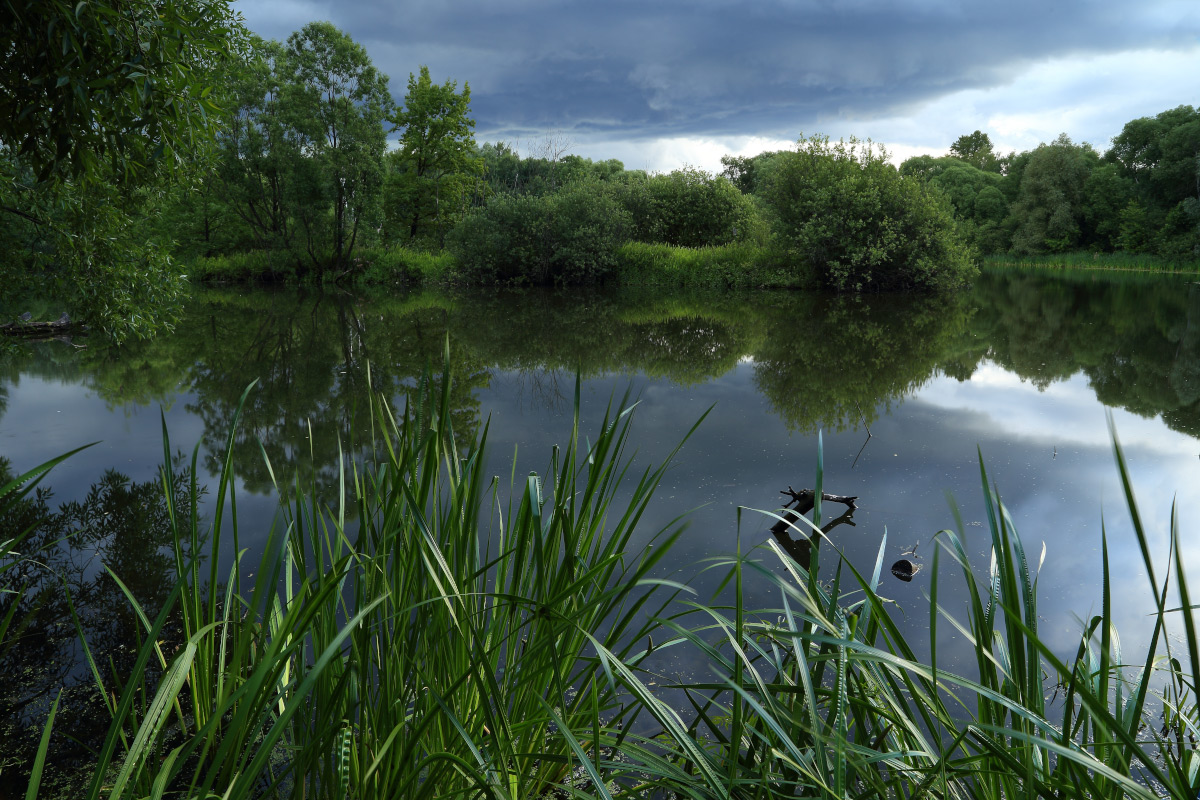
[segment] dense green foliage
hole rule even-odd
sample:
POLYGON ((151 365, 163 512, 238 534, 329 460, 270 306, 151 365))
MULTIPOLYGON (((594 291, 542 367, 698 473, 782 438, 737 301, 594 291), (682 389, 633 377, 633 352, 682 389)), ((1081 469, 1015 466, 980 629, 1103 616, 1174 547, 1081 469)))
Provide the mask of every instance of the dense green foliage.
POLYGON ((419 77, 411 75, 403 106, 393 118, 398 130, 402 129, 399 148, 390 155, 387 219, 394 239, 407 225, 407 241, 431 240, 438 248, 443 244, 447 229, 463 217, 471 200, 481 189, 482 159, 477 156, 472 130, 475 123, 469 116, 470 89, 467 83, 459 94, 456 84, 448 79, 442 86, 433 84, 428 68, 422 65, 419 77))
POLYGON ((599 282, 610 274, 617 264, 617 248, 626 241, 631 223, 629 214, 601 183, 589 181, 570 184, 560 190, 542 195, 503 195, 495 198, 466 218, 451 234, 447 246, 459 261, 461 274, 470 281, 545 284, 569 284, 599 282))
POLYGON ((1187 105, 1128 122, 1102 155, 1087 143, 1076 144, 1065 134, 1030 151, 1002 157, 995 153, 986 134, 976 133, 958 139, 947 158, 920 156, 905 161, 900 172, 917 176, 950 194, 957 218, 965 225, 974 245, 983 253, 1025 257, 1082 251, 1149 255, 1173 264, 1200 263, 1200 110, 1187 105))
POLYGON ((191 163, 203 159, 220 122, 214 91, 223 67, 233 61, 244 35, 227 2, 65 2, 61 0, 6 0, 0 4, 0 52, 4 52, 4 69, 0 79, 0 252, 6 253, 0 271, 8 302, 35 295, 55 300, 57 312, 67 309, 118 339, 150 335, 172 322, 184 287, 168 257, 168 242, 148 240, 139 223, 143 216, 151 215, 172 183, 189 177, 191 163))
POLYGON ((816 137, 800 141, 797 150, 778 157, 760 190, 776 218, 780 245, 792 258, 815 272, 816 279, 824 286, 840 291, 951 289, 960 287, 976 273, 970 251, 958 237, 948 204, 940 193, 929 190, 922 182, 902 175, 887 161, 885 151, 857 141, 830 143, 827 138, 816 137))
POLYGON ((1200 253, 1200 112, 1188 105, 1128 123, 1103 154, 1064 135, 1029 152, 1000 156, 982 130, 958 138, 946 158, 917 157, 895 169, 869 144, 802 138, 794 150, 726 158, 721 176, 690 168, 655 175, 573 155, 568 140, 553 133, 524 157, 512 143, 475 143, 468 83, 435 82, 427 66, 412 74, 399 106, 364 48, 328 23, 310 23, 280 43, 250 37, 225 2, 39 3, 13 0, 1 4, 10 66, 0 99, 0 247, 15 255, 0 267, 11 312, 31 298, 51 299, 117 339, 149 335, 172 323, 185 290, 184 272, 200 279, 394 283, 401 280, 557 284, 592 283, 650 268, 640 282, 741 286, 822 286, 844 292, 952 289, 972 279, 977 254, 1051 255, 1080 250, 1148 254, 1172 263, 1194 263, 1200 253), (655 246, 715 251, 691 255, 655 246), (691 281, 669 275, 698 269, 691 281), (388 152, 388 134, 398 134, 397 147, 388 152), (189 270, 178 265, 211 258, 189 270))
POLYGON ((232 92, 236 105, 230 124, 221 137, 218 169, 208 180, 215 180, 226 211, 223 227, 240 221, 238 233, 208 229, 203 244, 209 253, 217 250, 217 237, 286 255, 299 275, 348 270, 356 245, 380 224, 385 138, 383 123, 392 109, 387 79, 373 68, 365 49, 328 23, 311 23, 282 44, 257 41, 253 59, 237 72, 232 92))

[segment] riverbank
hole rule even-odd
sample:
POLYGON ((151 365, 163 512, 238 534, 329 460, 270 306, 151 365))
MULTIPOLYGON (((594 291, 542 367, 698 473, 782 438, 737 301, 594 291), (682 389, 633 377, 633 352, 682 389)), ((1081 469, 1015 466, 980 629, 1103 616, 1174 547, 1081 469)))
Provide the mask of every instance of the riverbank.
MULTIPOLYGON (((745 242, 695 248, 628 241, 617 248, 613 256, 614 267, 604 280, 612 284, 687 289, 816 288, 817 283, 806 270, 786 263, 766 246, 745 242)), ((363 286, 446 286, 477 283, 478 276, 463 268, 450 251, 432 252, 395 246, 389 249, 361 250, 346 269, 326 271, 323 282, 363 286)), ((187 267, 189 279, 205 284, 262 283, 294 284, 300 282, 293 256, 283 252, 257 251, 226 256, 194 259, 187 267)), ((528 281, 517 280, 506 283, 520 285, 528 281)), ((311 275, 304 280, 313 282, 311 275)))

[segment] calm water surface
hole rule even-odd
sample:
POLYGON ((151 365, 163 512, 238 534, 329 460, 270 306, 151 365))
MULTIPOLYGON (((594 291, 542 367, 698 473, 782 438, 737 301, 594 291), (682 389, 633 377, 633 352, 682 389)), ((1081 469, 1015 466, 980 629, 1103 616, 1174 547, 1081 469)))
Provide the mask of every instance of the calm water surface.
MULTIPOLYGON (((1101 525, 1109 531, 1119 628, 1129 645, 1143 641, 1151 599, 1119 488, 1105 416, 1110 410, 1127 453, 1142 511, 1164 569, 1171 504, 1175 502, 1191 574, 1200 576, 1200 482, 1200 286, 1172 278, 1065 278, 1030 274, 988 274, 968 294, 952 301, 905 297, 842 298, 790 293, 670 295, 623 292, 474 292, 336 296, 237 289, 199 293, 175 334, 114 351, 92 342, 21 344, 0 359, 0 452, 18 472, 86 442, 101 442, 53 470, 48 507, 81 500, 72 524, 95 532, 63 560, 103 603, 99 563, 119 563, 150 600, 168 584, 160 540, 133 534, 153 513, 155 491, 95 494, 106 468, 114 468, 135 483, 156 481, 163 454, 160 412, 177 451, 200 445, 201 478, 211 486, 241 393, 254 380, 235 439, 242 541, 253 548, 272 521, 276 497, 257 445, 261 441, 279 477, 302 471, 332 490, 339 445, 359 453, 367 388, 386 393, 400 409, 428 363, 438 364, 448 335, 454 365, 453 416, 464 442, 490 418, 489 462, 507 485, 515 452, 517 476, 547 467, 551 446, 569 436, 576 370, 582 377, 583 431, 594 430, 606 407, 629 390, 637 401, 634 461, 645 466, 664 458, 707 408, 714 410, 685 445, 655 504, 644 537, 686 510, 692 512, 672 562, 707 600, 717 578, 696 575, 702 559, 765 543, 772 519, 736 508, 778 509, 782 489, 811 487, 822 434, 826 492, 860 497, 852 522, 833 531, 835 542, 860 569, 870 571, 883 543, 884 595, 894 598, 920 652, 926 644, 933 533, 954 524, 946 495, 956 498, 978 572, 986 569, 989 542, 981 505, 979 453, 1035 559, 1046 544, 1039 584, 1044 637, 1073 652, 1081 618, 1098 610, 1101 525), (892 579, 885 568, 915 545, 923 568, 909 584, 892 579), (104 516, 125 520, 115 533, 100 528, 104 516)), ((953 590, 962 583, 944 558, 940 601, 963 616, 953 590)), ((938 626, 940 662, 965 651, 949 625, 938 626)), ((767 585, 750 585, 748 605, 772 606, 778 599, 767 585)))

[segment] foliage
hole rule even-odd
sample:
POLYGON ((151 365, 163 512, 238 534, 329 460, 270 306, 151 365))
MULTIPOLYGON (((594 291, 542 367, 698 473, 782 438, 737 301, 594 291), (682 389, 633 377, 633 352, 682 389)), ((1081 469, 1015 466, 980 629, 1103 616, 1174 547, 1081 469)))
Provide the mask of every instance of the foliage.
POLYGON ((0 5, 6 69, 0 85, 0 238, 9 257, 0 268, 10 298, 35 293, 52 296, 72 314, 117 339, 148 336, 172 325, 182 289, 163 242, 150 241, 138 218, 156 214, 161 193, 187 174, 185 164, 203 158, 220 122, 212 92, 220 72, 237 57, 244 30, 224 0, 208 3, 184 2, 70 3, 59 0, 9 0, 0 5))
POLYGON ((13 304, 37 297, 52 303, 54 317, 67 310, 75 321, 87 323, 114 341, 148 337, 175 325, 184 295, 185 283, 162 245, 144 237, 133 216, 146 206, 136 198, 130 198, 117 186, 96 181, 55 177, 39 183, 15 163, 0 156, 0 205, 21 209, 20 213, 7 215, 0 225, 0 249, 9 256, 0 267, 0 276, 5 282, 5 301, 13 304))
POLYGON ((628 239, 631 226, 629 214, 602 184, 596 181, 575 183, 555 193, 543 195, 501 195, 475 210, 454 229, 447 240, 447 248, 457 258, 463 277, 472 282, 530 283, 535 285, 596 283, 607 277, 618 264, 617 249, 628 239))
POLYGON ((305 249, 311 257, 318 252, 335 268, 344 268, 354 249, 362 226, 377 223, 382 184, 381 160, 387 143, 382 126, 392 107, 387 77, 376 70, 363 47, 329 23, 312 22, 287 39, 286 117, 294 142, 311 166, 302 172, 300 195, 293 210, 305 234, 305 249))
POLYGON ((421 66, 419 77, 410 74, 407 93, 403 105, 391 119, 401 134, 399 148, 391 154, 387 203, 389 226, 396 228, 407 227, 407 240, 415 240, 426 233, 440 246, 444 240, 446 229, 464 216, 469 200, 480 191, 479 177, 485 164, 477 155, 473 136, 474 120, 469 116, 470 86, 465 82, 461 93, 457 91, 457 83, 447 80, 441 87, 432 83, 428 66, 421 66), (425 232, 423 224, 432 226, 432 232, 425 232))
POLYGON ((767 151, 754 156, 737 156, 727 155, 722 157, 721 162, 724 167, 722 175, 745 194, 758 194, 765 188, 768 177, 782 157, 786 157, 787 151, 767 151))
POLYGON ((963 161, 980 170, 999 173, 1001 168, 1000 160, 994 149, 989 135, 976 129, 973 133, 961 136, 949 147, 950 155, 963 161))
POLYGON ((795 288, 802 285, 794 271, 779 263, 778 255, 765 247, 744 242, 704 247, 685 247, 629 241, 620 248, 616 279, 619 284, 668 288, 742 289, 795 288))
POLYGON ((976 273, 970 251, 958 235, 948 201, 916 179, 903 177, 888 163, 883 149, 853 139, 832 144, 825 136, 800 140, 796 150, 782 157, 762 194, 775 215, 780 243, 798 263, 811 270, 821 284, 839 291, 862 291, 951 289, 960 287, 976 273))
MULTIPOLYGON (((630 480, 622 456, 629 438, 629 411, 611 409, 596 439, 583 447, 576 424, 566 448, 554 451, 545 480, 533 474, 516 486, 505 504, 496 481, 483 476, 482 441, 457 451, 445 407, 449 368, 439 386, 427 376, 419 399, 397 419, 381 398, 372 399, 371 412, 381 437, 370 464, 349 474, 361 525, 354 533, 343 524, 345 509, 329 510, 304 489, 295 506, 283 506, 283 526, 270 534, 252 581, 237 563, 224 583, 216 554, 239 551, 236 515, 225 521, 225 509, 234 507, 231 454, 226 454, 211 527, 199 524, 195 483, 180 485, 170 462, 163 468, 176 582, 168 598, 145 606, 127 592, 145 639, 132 658, 133 679, 110 692, 98 685, 112 723, 93 760, 95 778, 84 797, 144 797, 156 787, 193 796, 252 797, 273 786, 294 796, 441 797, 484 788, 503 796, 535 797, 570 783, 580 764, 596 789, 629 769, 602 761, 615 727, 637 719, 595 653, 621 659, 626 670, 651 653, 647 633, 668 600, 648 574, 663 560, 679 531, 672 525, 639 557, 628 551, 631 537, 667 465, 630 480), (166 649, 157 644, 169 616, 179 619, 179 647, 166 649), (206 561, 192 556, 207 539, 213 553, 206 561), (139 678, 147 666, 162 677, 155 683, 139 678)), ((116 587, 121 576, 115 564, 107 571, 116 587)))
MULTIPOLYGON (((619 672, 634 695, 667 733, 651 740, 631 739, 625 757, 649 764, 648 788, 668 792, 683 784, 702 796, 738 798, 767 785, 775 796, 1012 798, 1017 796, 1107 798, 1190 797, 1198 788, 1196 753, 1181 745, 1195 723, 1195 679, 1200 641, 1189 616, 1184 615, 1182 645, 1174 648, 1168 636, 1167 586, 1156 581, 1147 532, 1137 511, 1124 458, 1113 432, 1118 471, 1155 602, 1151 640, 1144 657, 1123 655, 1112 621, 1108 548, 1102 535, 1101 568, 1104 587, 1101 612, 1084 621, 1074 654, 1062 657, 1038 634, 1038 563, 1031 556, 980 464, 992 565, 983 576, 971 562, 973 546, 952 503, 957 529, 938 532, 929 600, 930 653, 918 654, 905 638, 879 590, 887 534, 874 564, 858 568, 839 556, 832 581, 819 581, 816 567, 798 563, 778 542, 768 542, 769 564, 740 552, 713 565, 726 567, 734 597, 723 607, 696 606, 694 622, 674 621, 671 629, 707 655, 716 681, 679 685, 695 715, 686 727, 670 706, 629 673, 619 672), (970 675, 949 670, 937 646, 939 625, 957 628, 975 660, 970 675), (962 615, 938 602, 945 580, 943 558, 960 569, 967 592, 962 615), (750 581, 771 583, 778 591, 778 607, 747 611, 742 590, 750 581), (1157 678, 1164 678, 1164 727, 1147 729, 1145 718, 1157 678), (1047 690, 1053 685, 1065 698, 1056 705, 1047 690)), ((1190 603, 1179 535, 1172 516, 1169 556, 1184 608, 1190 603)), ((806 541, 821 534, 822 512, 818 504, 811 519, 795 519, 787 536, 806 541)), ((821 457, 817 456, 816 493, 822 491, 821 457)))
POLYGON ((765 238, 755 205, 726 179, 694 168, 684 168, 667 173, 622 183, 619 190, 620 201, 630 213, 633 225, 632 237, 635 241, 695 248, 726 245, 738 241, 765 238))
POLYGON ((434 252, 409 248, 394 247, 392 248, 361 251, 359 257, 364 264, 358 282, 368 285, 394 285, 398 283, 413 283, 427 285, 451 282, 455 276, 457 260, 447 251, 434 252))
POLYGON ((157 178, 160 170, 192 156, 214 132, 213 115, 220 112, 212 97, 214 71, 234 57, 242 29, 227 0, 204 2, 136 0, 75 3, 64 0, 5 0, 0 6, 0 52, 4 52, 5 68, 0 81, 0 142, 42 181, 56 174, 86 181, 89 177, 113 178, 134 185, 157 178))
MULTIPOLYGON (((650 577, 668 559, 681 528, 672 522, 639 553, 630 552, 631 537, 667 467, 652 468, 624 490, 630 412, 609 408, 595 443, 581 444, 577 418, 565 447, 552 453, 545 479, 536 474, 517 482, 507 500, 482 472, 482 441, 458 450, 447 420, 448 367, 440 384, 425 374, 422 393, 396 418, 378 395, 370 400, 378 444, 362 466, 340 466, 353 500, 327 507, 303 481, 253 566, 237 555, 226 580, 218 559, 240 551, 231 450, 225 454, 213 519, 201 525, 195 486, 171 459, 163 467, 163 523, 173 546, 155 572, 175 578, 143 597, 119 579, 136 565, 109 558, 103 578, 141 642, 126 658, 127 682, 107 685, 100 666, 89 671, 110 724, 88 765, 95 775, 81 797, 133 798, 169 792, 187 796, 436 797, 476 793, 512 797, 668 794, 732 799, 769 786, 770 796, 887 797, 1190 797, 1198 788, 1195 751, 1181 746, 1196 725, 1195 684, 1200 639, 1189 616, 1171 626, 1175 603, 1156 571, 1119 442, 1112 436, 1118 473, 1155 605, 1145 654, 1123 654, 1115 631, 1107 539, 1101 534, 1102 602, 1065 655, 1039 632, 1039 561, 1028 551, 981 463, 986 528, 980 543, 951 507, 956 527, 938 532, 931 568, 928 654, 915 652, 880 589, 886 532, 874 564, 852 565, 829 542, 801 565, 781 543, 709 560, 709 569, 726 569, 729 594, 710 603, 676 603, 679 585, 650 577), (665 650, 708 661, 710 673, 656 690, 655 654, 665 650), (946 624, 957 629, 973 661, 968 675, 951 668, 937 643, 946 624), (780 600, 770 608, 746 607, 749 582, 772 586, 780 600), (945 603, 950 572, 961 574, 963 609, 945 603), (987 570, 971 562, 980 544, 993 555, 987 570), (1144 724, 1154 703, 1161 703, 1163 726, 1144 724), (351 507, 361 526, 346 526, 351 507)), ((1174 516, 1167 539, 1179 606, 1192 602, 1174 516)), ((810 519, 794 518, 786 538, 815 536, 823 521, 819 503, 810 519)), ((42 743, 58 731, 54 702, 42 743)), ((32 766, 35 778, 45 765, 43 745, 32 766)), ((816 492, 824 482, 818 450, 816 492)))
POLYGON ((256 39, 252 59, 232 77, 232 91, 237 105, 229 129, 222 137, 218 175, 227 201, 256 249, 289 251, 298 273, 321 278, 328 269, 343 272, 351 267, 354 249, 380 225, 385 139, 383 124, 392 107, 387 78, 374 68, 364 48, 331 24, 313 22, 289 37, 286 45, 256 39))
POLYGON ((1092 170, 1099 162, 1099 157, 1089 144, 1076 145, 1063 133, 1053 143, 1040 145, 1031 153, 1022 175, 1018 196, 1011 209, 1013 224, 1012 249, 1017 255, 1070 251, 1086 241, 1084 211, 1086 184, 1092 170))

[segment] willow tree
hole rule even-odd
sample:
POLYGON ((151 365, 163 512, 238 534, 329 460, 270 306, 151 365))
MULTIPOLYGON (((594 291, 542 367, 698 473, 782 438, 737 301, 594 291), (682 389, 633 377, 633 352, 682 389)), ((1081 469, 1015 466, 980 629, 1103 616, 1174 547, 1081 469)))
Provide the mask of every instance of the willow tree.
POLYGON ((213 90, 226 65, 237 59, 245 31, 226 0, 136 0, 77 3, 66 0, 0 0, 0 48, 5 64, 0 73, 0 250, 8 255, 0 265, 6 298, 27 294, 55 300, 117 338, 150 334, 169 321, 182 293, 182 282, 162 248, 146 242, 137 227, 141 216, 155 212, 155 195, 178 178, 184 166, 205 152, 222 123, 213 90))

